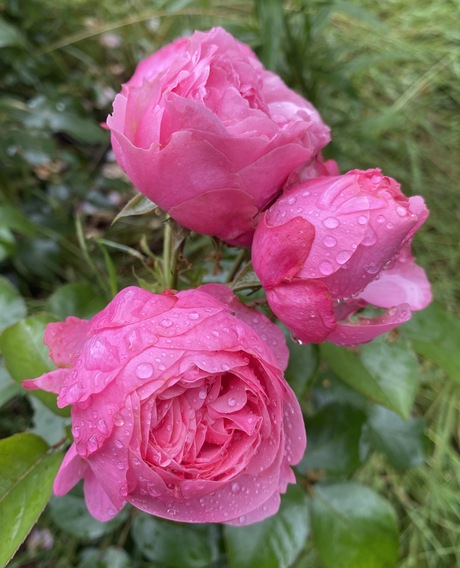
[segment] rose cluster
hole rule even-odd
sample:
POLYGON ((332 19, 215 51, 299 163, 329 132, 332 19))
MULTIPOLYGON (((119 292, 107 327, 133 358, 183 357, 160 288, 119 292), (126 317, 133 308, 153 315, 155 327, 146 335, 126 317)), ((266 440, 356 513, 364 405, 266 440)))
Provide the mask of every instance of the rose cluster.
MULTIPOLYGON (((410 319, 411 311, 424 308, 431 300, 430 286, 423 269, 416 265, 410 249, 413 236, 429 215, 422 197, 404 197, 397 182, 376 169, 339 174, 337 163, 324 160, 322 150, 330 140, 330 132, 313 105, 287 87, 277 75, 266 70, 252 51, 219 27, 175 41, 141 62, 116 99, 107 122, 116 159, 137 188, 185 228, 219 238, 229 245, 251 248, 252 263, 272 311, 301 343, 319 343, 326 340, 342 345, 362 344, 410 319)), ((109 520, 128 502, 152 514, 179 521, 247 524, 263 519, 279 510, 280 495, 295 478, 291 468, 301 460, 307 441, 300 407, 283 374, 289 357, 283 334, 265 315, 244 305, 226 285, 208 284, 195 289, 154 294, 133 286, 122 291, 91 321, 70 317, 65 322, 48 324, 44 338, 57 369, 24 385, 56 393, 59 407, 71 405, 73 441, 53 486, 56 495, 64 495, 82 478, 87 506, 96 519, 109 520)))

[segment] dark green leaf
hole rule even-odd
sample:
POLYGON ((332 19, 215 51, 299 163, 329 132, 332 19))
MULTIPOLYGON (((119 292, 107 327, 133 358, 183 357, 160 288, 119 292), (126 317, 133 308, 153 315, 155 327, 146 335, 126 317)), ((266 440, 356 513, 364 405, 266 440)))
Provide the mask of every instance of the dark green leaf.
POLYGON ((286 371, 285 376, 290 385, 299 399, 302 400, 311 386, 315 377, 318 364, 319 355, 317 347, 311 344, 307 345, 299 345, 292 341, 288 340, 287 344, 289 349, 289 363, 286 371))
POLYGON ((121 548, 111 547, 102 549, 94 548, 88 548, 82 551, 81 555, 82 559, 77 568, 132 568, 132 562, 127 552, 121 548))
POLYGON ((316 486, 314 496, 311 502, 311 517, 313 541, 326 568, 393 568, 396 564, 398 553, 398 534, 395 513, 390 503, 368 487, 352 482, 344 482, 335 484, 316 486))
MULTIPOLYGON (((49 351, 42 341, 46 324, 55 320, 49 315, 35 315, 20 321, 4 330, 0 338, 0 349, 3 355, 7 369, 13 379, 20 383, 26 379, 33 379, 56 368, 49 356, 49 351)), ((66 417, 69 413, 68 408, 62 409, 56 408, 56 395, 39 390, 30 390, 28 392, 39 399, 54 412, 66 417)))
POLYGON ((102 298, 96 295, 93 289, 89 284, 77 283, 70 283, 64 285, 56 290, 49 298, 47 304, 48 310, 55 315, 58 319, 63 320, 69 316, 75 316, 84 319, 89 319, 96 313, 104 308, 104 302, 102 298))
POLYGON ((22 234, 31 236, 35 236, 38 232, 36 226, 19 210, 13 207, 6 205, 0 205, 0 226, 9 228, 22 234))
POLYGON ((286 494, 282 496, 281 508, 277 514, 259 523, 243 527, 224 526, 224 536, 229 562, 231 568, 286 568, 292 564, 304 546, 309 532, 308 512, 305 493, 300 487, 291 485, 286 494))
POLYGON ((327 343, 322 344, 321 349, 331 368, 345 383, 368 398, 385 406, 395 411, 404 418, 408 417, 413 404, 420 376, 417 358, 407 342, 401 341, 391 344, 383 337, 378 337, 370 343, 361 346, 356 350, 350 350, 327 343))
POLYGON ((34 412, 33 417, 33 428, 30 430, 45 440, 48 444, 53 445, 57 443, 66 437, 66 428, 70 423, 70 418, 60 416, 53 412, 35 397, 31 397, 30 402, 34 412))
POLYGON ((50 496, 53 482, 63 455, 59 452, 49 453, 47 444, 40 438, 30 433, 18 434, 0 441, 0 519, 0 565, 4 567, 14 554, 33 526, 43 510, 50 496))
POLYGON ((401 333, 410 339, 416 352, 432 361, 446 372, 456 381, 460 381, 460 320, 448 312, 440 304, 434 303, 426 309, 413 314, 412 319, 400 328, 401 333))
POLYGON ((127 516, 127 510, 121 511, 115 518, 108 522, 100 522, 93 518, 88 511, 83 497, 72 494, 68 494, 62 497, 53 497, 50 502, 49 508, 51 515, 53 521, 59 529, 71 535, 82 539, 89 540, 97 539, 104 535, 112 532, 126 520, 127 516))
POLYGON ((374 448, 384 453, 392 465, 401 470, 422 464, 424 460, 424 453, 425 439, 424 435, 425 423, 423 419, 410 417, 408 420, 403 420, 400 416, 382 406, 375 405, 370 412, 367 433, 369 441, 374 448))
POLYGON ((9 229, 5 227, 0 227, 0 262, 2 262, 13 255, 16 247, 15 239, 13 235, 9 229))
POLYGON ((350 474, 361 465, 360 452, 360 440, 362 427, 366 418, 363 412, 349 405, 334 403, 323 408, 307 421, 308 437, 308 448, 302 461, 298 466, 299 471, 305 474, 309 471, 325 471, 330 475, 335 476, 339 475, 346 476, 350 474))
POLYGON ((26 308, 24 300, 16 289, 7 279, 0 277, 0 333, 7 327, 25 317, 26 313, 26 308))
POLYGON ((255 5, 257 14, 260 24, 260 29, 262 44, 259 55, 265 66, 270 69, 276 70, 278 60, 281 50, 281 44, 283 37, 283 32, 284 12, 282 0, 256 0, 255 5))
POLYGON ((341 403, 350 405, 358 409, 366 411, 369 404, 367 399, 353 389, 348 386, 342 381, 331 371, 327 370, 319 376, 312 390, 312 399, 315 406, 318 409, 333 403, 341 403))
POLYGON ((139 514, 134 520, 132 534, 136 546, 143 555, 148 559, 171 568, 207 568, 218 557, 217 540, 217 529, 215 525, 209 525, 174 523, 143 514, 139 514))

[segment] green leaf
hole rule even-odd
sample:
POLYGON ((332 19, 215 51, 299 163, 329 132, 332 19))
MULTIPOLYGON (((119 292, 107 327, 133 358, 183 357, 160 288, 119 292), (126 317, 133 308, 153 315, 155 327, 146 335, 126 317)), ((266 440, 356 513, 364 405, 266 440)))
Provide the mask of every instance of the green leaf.
POLYGON ((440 304, 434 303, 427 308, 412 315, 411 320, 399 328, 402 335, 410 339, 416 352, 435 363, 455 380, 460 382, 460 320, 448 312, 440 304))
POLYGON ((2 18, 0 16, 0 48, 9 47, 21 47, 25 45, 24 37, 18 29, 12 25, 8 23, 2 18))
POLYGON ((348 386, 342 381, 331 371, 327 370, 319 375, 319 378, 316 382, 312 391, 312 399, 314 406, 318 409, 333 403, 340 403, 350 405, 358 409, 366 411, 369 404, 367 399, 353 389, 348 386))
POLYGON ((424 450, 425 444, 425 438, 424 434, 425 424, 424 419, 411 417, 407 420, 403 420, 400 416, 382 406, 375 405, 370 412, 367 431, 367 436, 372 446, 386 455, 390 463, 396 468, 402 470, 422 464, 424 461, 425 454, 424 450))
POLYGON ((4 227, 0 227, 0 262, 2 262, 13 255, 16 248, 16 244, 14 236, 8 228, 4 227))
POLYGON ((206 568, 218 558, 217 537, 217 527, 214 525, 174 523, 144 514, 140 514, 134 520, 133 529, 131 533, 137 548, 147 559, 156 562, 169 568, 206 568))
POLYGON ((77 568, 132 568, 132 562, 127 552, 121 548, 111 547, 102 549, 94 548, 84 549, 81 554, 82 559, 77 568))
POLYGON ((319 355, 317 346, 311 344, 307 345, 299 345, 292 341, 288 340, 287 344, 289 349, 289 363, 285 373, 285 377, 294 391, 298 399, 302 400, 311 386, 316 375, 316 371, 319 363, 319 355))
POLYGON ((6 278, 0 277, 0 333, 7 327, 25 317, 26 313, 26 306, 24 300, 16 289, 6 278))
POLYGON ((308 419, 308 448, 302 461, 298 466, 298 470, 304 474, 311 470, 318 471, 325 471, 330 475, 339 475, 346 476, 350 474, 361 465, 360 452, 360 442, 362 427, 367 417, 362 411, 345 404, 333 403, 323 408, 312 417, 308 419))
POLYGON ((34 412, 33 417, 33 427, 31 431, 45 440, 48 444, 53 445, 57 443, 66 437, 66 428, 70 423, 70 418, 68 418, 57 415, 35 397, 31 397, 30 401, 34 412))
POLYGON ((117 215, 114 219, 112 223, 113 224, 122 218, 129 216, 144 215, 151 213, 158 208, 158 206, 142 194, 139 193, 133 197, 117 215))
POLYGON ((105 304, 102 298, 96 295, 93 289, 89 284, 79 283, 70 283, 62 286, 55 291, 49 298, 47 304, 47 309, 56 316, 59 320, 63 320, 69 316, 75 316, 84 319, 89 319, 96 313, 104 308, 105 304))
POLYGON ((256 0, 255 5, 256 13, 260 23, 260 31, 262 43, 259 55, 262 61, 266 67, 272 70, 276 70, 278 60, 280 56, 283 36, 284 12, 282 0, 256 0))
POLYGON ((393 410, 405 418, 409 416, 416 393, 420 375, 417 358, 407 342, 401 341, 391 344, 383 337, 378 337, 370 343, 361 346, 356 350, 350 350, 327 343, 321 344, 321 350, 331 368, 341 380, 354 389, 368 398, 393 410))
MULTIPOLYGON (((13 379, 21 384, 24 379, 33 379, 56 368, 49 356, 49 351, 42 341, 46 324, 55 320, 49 315, 35 315, 20 321, 4 330, 0 337, 0 349, 4 358, 7 369, 13 379)), ((55 413, 64 416, 69 416, 69 408, 58 409, 56 405, 56 395, 39 390, 29 390, 28 393, 36 397, 55 413)))
POLYGON ((242 527, 224 526, 224 536, 230 568, 287 568, 294 562, 304 546, 309 532, 309 528, 307 502, 305 494, 299 486, 290 485, 286 494, 282 496, 282 500, 280 510, 276 515, 255 524, 242 527))
POLYGON ((395 513, 390 503, 368 487, 352 482, 344 482, 327 485, 317 485, 311 503, 311 518, 313 542, 326 568, 393 568, 396 564, 398 553, 398 534, 395 513))
POLYGON ((17 550, 37 520, 44 508, 50 496, 54 479, 62 459, 62 454, 58 452, 49 453, 49 449, 47 445, 41 438, 29 433, 15 435, 0 441, 0 516, 2 520, 0 524, 0 565, 4 567, 17 550))
POLYGON ((86 540, 94 540, 112 532, 126 520, 128 515, 127 509, 120 512, 115 518, 108 522, 101 522, 92 517, 88 511, 83 496, 72 494, 61 497, 53 497, 50 502, 49 508, 52 520, 60 530, 78 538, 86 540))
POLYGON ((25 235, 36 236, 38 233, 37 227, 18 209, 7 205, 0 205, 0 226, 8 228, 25 235))
POLYGON ((4 405, 21 392, 19 385, 13 381, 6 370, 4 364, 0 359, 0 407, 4 405))

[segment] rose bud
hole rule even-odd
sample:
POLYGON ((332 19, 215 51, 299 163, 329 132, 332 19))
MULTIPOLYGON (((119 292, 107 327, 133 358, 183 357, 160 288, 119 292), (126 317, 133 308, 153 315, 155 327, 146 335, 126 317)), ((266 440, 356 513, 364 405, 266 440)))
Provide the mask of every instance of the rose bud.
POLYGON ((292 186, 262 215, 255 234, 252 250, 254 269, 266 291, 268 303, 277 316, 301 342, 319 343, 326 340, 343 345, 352 345, 366 342, 408 320, 412 310, 421 310, 431 302, 430 286, 423 269, 415 265, 410 249, 412 237, 429 215, 422 197, 418 196, 408 198, 401 193, 399 184, 393 179, 383 176, 378 169, 364 171, 355 170, 341 176, 322 177, 292 186), (357 312, 368 305, 385 309, 385 313, 373 318, 357 316, 357 312))
POLYGON ((316 109, 306 100, 288 88, 277 75, 266 70, 249 47, 235 39, 222 28, 214 28, 207 32, 196 32, 189 38, 178 39, 142 61, 115 99, 112 114, 106 121, 111 133, 113 150, 119 163, 138 190, 164 210, 179 223, 193 231, 218 237, 230 244, 250 247, 257 214, 274 199, 292 172, 302 166, 322 161, 317 155, 330 140, 329 129, 322 121, 316 109))
POLYGON ((127 502, 151 514, 178 521, 193 522, 223 522, 242 525, 258 521, 277 512, 281 495, 295 478, 290 466, 298 463, 303 455, 306 443, 304 424, 298 401, 282 375, 289 355, 281 330, 262 314, 243 305, 225 285, 209 284, 198 289, 159 295, 134 287, 126 288, 89 321, 68 317, 65 322, 47 324, 45 342, 58 369, 24 383, 25 387, 58 393, 58 407, 70 405, 74 441, 66 455, 54 483, 55 495, 65 495, 81 478, 88 510, 97 520, 106 521, 114 517, 127 502))

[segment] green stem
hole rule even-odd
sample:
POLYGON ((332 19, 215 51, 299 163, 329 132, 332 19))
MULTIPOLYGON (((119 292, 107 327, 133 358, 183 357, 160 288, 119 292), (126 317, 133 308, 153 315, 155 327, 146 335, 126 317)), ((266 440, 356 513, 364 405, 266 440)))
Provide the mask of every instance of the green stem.
POLYGON ((239 270, 246 256, 246 249, 242 249, 238 254, 230 271, 229 272, 228 277, 227 275, 226 283, 231 283, 235 277, 239 270))
POLYGON ((163 285, 164 289, 171 289, 172 287, 173 276, 171 268, 172 257, 172 228, 170 223, 170 219, 168 216, 164 224, 163 256, 163 285))

